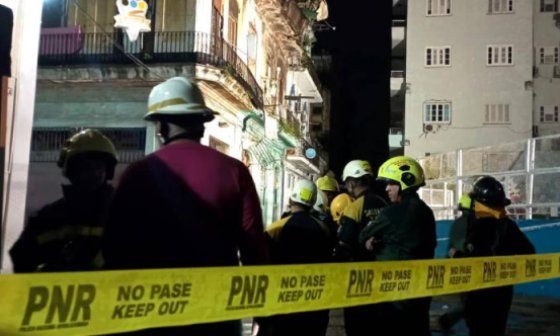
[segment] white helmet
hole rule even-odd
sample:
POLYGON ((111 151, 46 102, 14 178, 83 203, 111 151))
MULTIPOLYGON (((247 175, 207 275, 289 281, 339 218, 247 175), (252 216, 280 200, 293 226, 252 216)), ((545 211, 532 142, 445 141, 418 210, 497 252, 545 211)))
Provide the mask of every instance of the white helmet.
POLYGON ((154 120, 157 116, 168 115, 166 116, 191 115, 202 115, 205 121, 211 121, 216 113, 206 106, 202 93, 195 82, 184 77, 173 77, 158 85, 153 88, 149 96, 148 105, 148 112, 143 119, 148 120, 154 120))
POLYGON ((313 209, 320 213, 324 213, 324 214, 328 213, 329 209, 328 204, 328 200, 324 192, 318 189, 317 194, 316 201, 313 207, 313 209))
POLYGON ((366 175, 370 175, 373 176, 372 170, 370 165, 368 161, 362 160, 353 160, 346 164, 343 171, 343 181, 350 177, 355 178, 359 178, 366 175))
POLYGON ((294 186, 290 195, 290 200, 296 203, 302 204, 306 206, 312 207, 316 201, 317 195, 317 189, 314 183, 309 180, 303 179, 297 181, 294 186))

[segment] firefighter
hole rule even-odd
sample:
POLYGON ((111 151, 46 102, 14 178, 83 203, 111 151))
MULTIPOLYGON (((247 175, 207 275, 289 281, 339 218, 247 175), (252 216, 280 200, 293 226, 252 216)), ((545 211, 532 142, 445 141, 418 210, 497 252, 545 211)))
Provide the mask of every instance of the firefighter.
MULTIPOLYGON (((270 245, 272 263, 279 264, 293 264, 322 263, 331 261, 331 246, 330 229, 322 222, 311 216, 310 212, 316 200, 317 194, 317 189, 313 182, 304 179, 296 182, 290 194, 290 205, 291 215, 270 225, 266 232, 270 245)), ((284 336, 289 335, 311 335, 324 336, 328 327, 329 315, 328 309, 320 311, 279 315, 270 318, 268 322, 271 326, 272 335, 284 336)))
MULTIPOLYGON (((387 182, 386 191, 388 196, 392 203, 379 214, 360 234, 360 243, 374 253, 377 261, 430 259, 434 257, 434 252, 436 245, 435 220, 432 210, 419 198, 417 191, 424 183, 424 174, 422 168, 417 161, 408 157, 400 156, 388 160, 379 168, 378 179, 387 182)), ((380 334, 411 335, 430 335, 429 314, 431 298, 421 298, 380 304, 379 311, 379 326, 380 334)))
POLYGON ((99 267, 101 262, 99 254, 106 212, 114 190, 108 183, 113 177, 117 159, 116 151, 112 142, 97 130, 85 129, 75 134, 68 139, 61 151, 58 163, 64 177, 69 180, 71 184, 62 186, 63 197, 55 202, 47 205, 30 217, 22 234, 10 251, 14 266, 14 271, 18 273, 39 271, 48 272, 92 270, 99 267))
MULTIPOLYGON (((455 253, 467 257, 502 256, 530 254, 534 254, 535 250, 533 245, 521 231, 514 221, 507 217, 505 207, 510 204, 510 200, 506 198, 502 184, 491 176, 483 176, 476 181, 469 195, 474 202, 472 206, 474 214, 474 219, 468 222, 464 247, 455 253)), ((513 296, 513 286, 505 286, 495 288, 485 289, 469 292, 464 295, 465 317, 471 336, 486 335, 494 336, 505 335, 508 316, 513 296)))
POLYGON ((340 220, 344 211, 349 204, 353 201, 351 197, 347 193, 343 193, 338 195, 333 199, 330 208, 331 215, 336 224, 339 225, 340 220))
MULTIPOLYGON (((451 225, 449 238, 448 253, 448 258, 458 258, 462 257, 465 246, 468 224, 473 220, 474 216, 472 207, 473 203, 469 195, 466 194, 461 196, 458 205, 458 209, 461 213, 459 217, 455 219, 451 225)), ((455 307, 441 315, 438 320, 440 327, 444 330, 449 330, 464 317, 464 306, 461 300, 457 307, 455 307)), ((465 294, 461 294, 460 297, 463 298, 465 294)))
MULTIPOLYGON (((158 134, 163 146, 154 153, 128 167, 124 173, 112 204, 104 238, 103 251, 107 269, 177 268, 181 267, 228 266, 263 264, 268 263, 268 253, 262 220, 260 204, 252 178, 246 166, 241 162, 209 147, 199 144, 205 129, 204 124, 214 118, 215 113, 206 106, 202 93, 195 82, 183 77, 174 77, 154 87, 149 96, 147 120, 155 123, 158 134)), ((133 333, 149 335, 241 335, 241 320, 191 326, 153 329, 133 333)))
POLYGON ((325 176, 318 178, 316 182, 317 188, 318 190, 323 192, 326 197, 327 202, 326 203, 327 209, 333 200, 339 193, 339 188, 337 180, 329 175, 325 175, 325 176))
MULTIPOLYGON (((343 181, 348 192, 355 200, 346 207, 339 222, 340 226, 338 230, 338 244, 335 249, 335 258, 339 261, 372 261, 376 259, 372 254, 367 252, 358 242, 359 232, 372 221, 375 220, 381 209, 387 205, 384 199, 375 193, 373 187, 373 176, 371 167, 368 161, 361 160, 353 160, 346 165, 343 171, 343 181)), ((375 320, 377 313, 377 305, 366 305, 362 306, 344 308, 344 323, 347 336, 362 335, 367 335, 371 334, 371 323, 375 320)))

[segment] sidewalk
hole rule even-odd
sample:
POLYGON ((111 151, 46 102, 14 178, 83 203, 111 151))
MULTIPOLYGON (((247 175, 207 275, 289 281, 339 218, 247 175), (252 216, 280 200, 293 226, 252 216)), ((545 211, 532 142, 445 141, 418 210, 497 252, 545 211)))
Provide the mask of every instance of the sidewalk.
MULTIPOLYGON (((508 336, 556 336, 560 335, 560 299, 555 299, 540 297, 516 296, 511 309, 508 322, 508 336)), ((459 336, 468 336, 468 329, 463 319, 448 332, 442 331, 437 322, 439 317, 445 312, 451 309, 458 304, 458 297, 454 296, 440 296, 433 299, 430 315, 431 316, 432 336, 444 336, 448 335, 459 336)), ((329 328, 326 336, 345 336, 342 309, 331 310, 329 328)), ((250 336, 250 319, 244 322, 244 336, 250 336)))

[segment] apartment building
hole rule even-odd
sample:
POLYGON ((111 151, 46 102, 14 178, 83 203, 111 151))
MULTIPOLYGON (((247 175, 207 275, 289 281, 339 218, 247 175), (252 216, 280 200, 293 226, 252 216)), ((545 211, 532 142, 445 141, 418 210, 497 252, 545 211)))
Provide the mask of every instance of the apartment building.
POLYGON ((491 145, 529 138, 533 136, 558 133, 560 129, 558 118, 558 107, 560 103, 560 72, 558 60, 558 49, 560 45, 560 17, 557 0, 422 0, 407 2, 405 104, 405 153, 414 157, 421 157, 435 153, 451 151, 459 148, 491 145))

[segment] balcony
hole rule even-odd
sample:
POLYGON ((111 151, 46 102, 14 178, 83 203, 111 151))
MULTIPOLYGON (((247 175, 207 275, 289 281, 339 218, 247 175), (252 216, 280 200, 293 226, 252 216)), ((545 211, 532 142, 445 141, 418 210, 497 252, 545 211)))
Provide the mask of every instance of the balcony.
POLYGON ((296 1, 292 0, 256 0, 257 9, 265 22, 272 31, 275 38, 279 40, 282 48, 289 53, 298 53, 302 51, 301 46, 303 42, 303 33, 305 26, 309 23, 303 15, 301 10, 296 1))
POLYGON ((252 102, 257 108, 262 108, 263 104, 262 90, 247 65, 236 53, 236 49, 223 39, 205 33, 192 31, 162 32, 147 33, 140 37, 138 42, 133 43, 128 40, 125 34, 118 33, 82 33, 76 30, 67 30, 63 31, 46 31, 42 33, 40 43, 39 66, 119 64, 134 64, 134 58, 146 64, 155 63, 192 63, 209 65, 223 69, 237 80, 249 94, 252 102))

